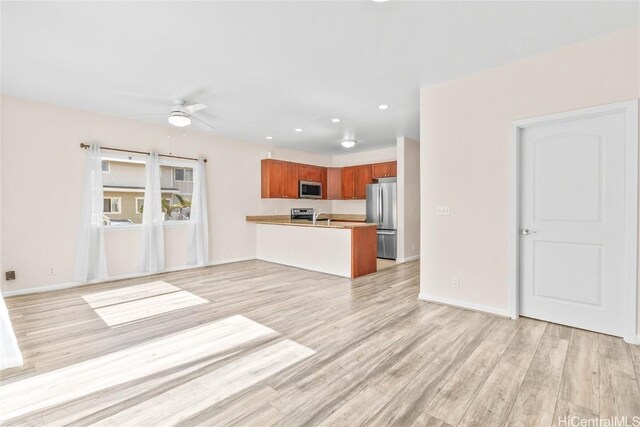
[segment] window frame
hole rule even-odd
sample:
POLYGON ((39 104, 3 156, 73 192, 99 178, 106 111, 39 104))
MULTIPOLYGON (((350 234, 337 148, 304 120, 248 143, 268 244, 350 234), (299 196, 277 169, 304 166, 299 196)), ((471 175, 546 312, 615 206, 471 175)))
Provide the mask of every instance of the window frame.
POLYGON ((108 160, 101 159, 101 167, 102 173, 111 173, 111 162, 112 161, 108 160), (107 165, 107 169, 105 171, 104 167, 105 163, 107 165))
POLYGON ((135 211, 136 215, 143 215, 143 212, 140 212, 138 205, 138 201, 142 201, 143 205, 144 203, 144 197, 135 197, 135 211))
POLYGON ((193 182, 193 168, 179 166, 181 167, 175 167, 174 165, 173 170, 173 177, 174 181, 181 182, 193 182), (182 170, 183 172, 183 179, 177 179, 176 176, 176 171, 178 170, 182 170), (187 169, 190 169, 191 173, 191 179, 189 180, 185 179, 186 175, 187 169))

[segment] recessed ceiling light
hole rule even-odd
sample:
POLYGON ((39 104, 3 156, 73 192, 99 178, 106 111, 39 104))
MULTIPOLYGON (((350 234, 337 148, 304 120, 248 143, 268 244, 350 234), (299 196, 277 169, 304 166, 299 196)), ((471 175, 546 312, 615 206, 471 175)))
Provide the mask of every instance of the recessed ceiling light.
POLYGON ((389 0, 371 0, 375 2, 381 2, 379 3, 384 2, 388 1, 389 0))
POLYGON ((341 122, 341 119, 339 118, 333 118, 330 120, 334 123, 338 123, 341 122))
POLYGON ((272 136, 266 136, 265 139, 270 140, 274 139, 273 138, 272 136))
POLYGON ((390 106, 386 104, 382 104, 378 106, 378 109, 381 110, 387 110, 389 107, 390 106))
POLYGON ((304 130, 300 128, 295 128, 294 131, 297 132, 301 132, 304 130))
POLYGON ((343 140, 339 143, 345 148, 353 148, 356 144, 357 142, 354 140, 343 140))

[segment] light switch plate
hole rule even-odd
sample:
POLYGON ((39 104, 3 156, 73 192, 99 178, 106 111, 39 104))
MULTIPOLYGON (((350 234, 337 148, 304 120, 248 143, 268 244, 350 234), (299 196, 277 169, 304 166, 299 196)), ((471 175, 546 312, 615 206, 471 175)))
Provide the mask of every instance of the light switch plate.
POLYGON ((438 206, 437 209, 437 215, 440 216, 450 216, 450 206, 438 206))

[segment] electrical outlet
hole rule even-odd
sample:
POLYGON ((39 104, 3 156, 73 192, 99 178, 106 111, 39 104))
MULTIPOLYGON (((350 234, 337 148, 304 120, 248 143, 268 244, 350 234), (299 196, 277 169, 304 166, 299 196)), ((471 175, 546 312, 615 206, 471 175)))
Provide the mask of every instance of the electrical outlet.
POLYGON ((452 280, 452 284, 454 288, 459 288, 460 286, 460 282, 459 278, 453 278, 452 280))
POLYGON ((437 215, 440 216, 450 216, 450 206, 438 206, 437 209, 437 215))
POLYGON ((49 268, 48 274, 51 275, 55 275, 55 271, 54 267, 50 267, 52 268, 49 268))

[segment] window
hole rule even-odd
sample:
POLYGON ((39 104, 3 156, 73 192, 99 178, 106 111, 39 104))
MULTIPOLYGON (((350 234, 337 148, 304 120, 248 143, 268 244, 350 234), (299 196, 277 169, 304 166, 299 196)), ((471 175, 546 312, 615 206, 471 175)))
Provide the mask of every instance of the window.
POLYGON ((145 167, 147 166, 143 157, 110 155, 102 158, 101 166, 103 171, 108 167, 110 173, 103 173, 102 177, 104 204, 105 224, 111 226, 124 226, 142 223, 142 202, 144 195, 146 180, 145 167))
POLYGON ((178 221, 190 220, 191 202, 190 197, 178 194, 174 194, 167 198, 163 198, 162 202, 162 206, 165 220, 178 221))
POLYGON ((105 173, 110 173, 110 162, 105 160, 103 160, 102 163, 102 172, 105 173))
POLYGON ((175 181, 193 182, 193 169, 191 168, 174 168, 174 177, 175 181))
POLYGON ((135 198, 136 208, 136 213, 141 215, 142 213, 143 215, 144 197, 137 197, 135 198))
POLYGON ((104 205, 103 209, 105 214, 109 213, 114 214, 121 214, 121 207, 122 201, 121 197, 104 197, 104 205))

